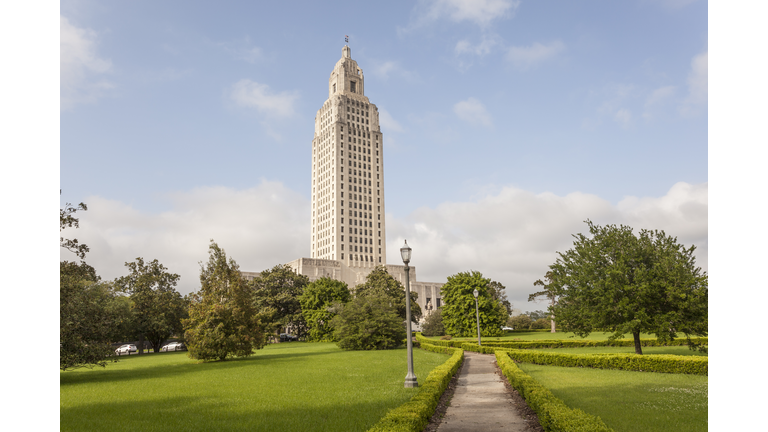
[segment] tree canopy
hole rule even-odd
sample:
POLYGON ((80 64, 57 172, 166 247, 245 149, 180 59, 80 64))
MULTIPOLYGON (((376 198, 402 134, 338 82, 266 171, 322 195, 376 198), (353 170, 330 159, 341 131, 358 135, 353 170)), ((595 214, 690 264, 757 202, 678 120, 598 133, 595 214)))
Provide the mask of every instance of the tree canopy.
POLYGON ((550 309, 564 330, 571 331, 583 337, 594 331, 611 331, 613 340, 629 333, 633 335, 636 353, 642 354, 639 336, 641 332, 655 334, 659 341, 673 340, 682 332, 692 347, 691 335, 706 336, 708 324, 708 275, 695 265, 694 246, 686 248, 662 231, 641 230, 637 237, 629 226, 599 226, 586 220, 591 236, 576 234, 573 248, 559 255, 557 260, 551 267, 552 281, 548 288, 559 300, 550 309))
POLYGON ((333 318, 332 325, 335 329, 334 336, 340 348, 348 350, 368 350, 393 349, 402 344, 406 336, 406 330, 403 324, 403 318, 398 315, 397 306, 392 302, 390 297, 379 292, 375 292, 368 295, 358 296, 344 306, 339 314, 333 318))
POLYGON ((442 320, 446 332, 452 336, 465 337, 477 336, 477 324, 475 300, 473 292, 476 288, 478 292, 478 304, 481 332, 481 336, 499 336, 503 333, 501 327, 507 320, 507 311, 501 301, 493 298, 493 294, 490 286, 491 280, 483 277, 482 273, 475 271, 463 272, 448 277, 447 283, 441 289, 443 302, 442 311, 442 320))
POLYGON ((333 339, 333 329, 331 321, 341 309, 343 305, 351 300, 351 293, 346 283, 326 277, 322 277, 306 286, 299 299, 301 310, 308 327, 309 339, 313 341, 329 341, 333 339))
POLYGON ((299 299, 305 288, 309 283, 309 277, 297 273, 289 265, 277 265, 271 269, 261 272, 260 276, 250 282, 253 292, 253 298, 254 306, 258 312, 269 333, 277 333, 282 327, 291 326, 298 337, 304 337, 307 333, 307 325, 304 317, 299 299))
POLYGON ((214 359, 224 360, 229 356, 250 356, 253 350, 262 348, 265 343, 264 332, 253 305, 251 293, 242 277, 237 264, 231 257, 228 262, 225 251, 211 240, 208 263, 201 267, 201 289, 192 296, 192 302, 189 309, 189 318, 184 320, 185 338, 191 358, 207 360, 214 359))
MULTIPOLYGON (((368 275, 365 283, 356 286, 354 292, 355 297, 361 297, 375 295, 381 295, 390 298, 396 309, 398 316, 405 320, 406 316, 405 289, 403 285, 392 277, 386 270, 384 266, 376 266, 368 275)), ((411 304, 410 305, 412 322, 417 323, 421 317, 422 312, 417 302, 418 296, 416 292, 410 291, 411 304)))
POLYGON ((182 335, 183 331, 181 320, 188 317, 188 304, 175 288, 180 275, 168 273, 166 268, 156 259, 146 264, 143 258, 139 257, 133 262, 125 264, 129 271, 129 275, 115 279, 115 285, 117 289, 130 295, 132 316, 132 334, 142 339, 146 338, 152 345, 155 352, 159 352, 162 345, 173 335, 182 335))

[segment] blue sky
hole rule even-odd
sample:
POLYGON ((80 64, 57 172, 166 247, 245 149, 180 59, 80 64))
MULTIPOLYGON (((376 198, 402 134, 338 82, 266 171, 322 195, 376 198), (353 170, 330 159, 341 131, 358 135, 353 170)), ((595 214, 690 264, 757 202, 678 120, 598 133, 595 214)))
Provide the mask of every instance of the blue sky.
POLYGON ((413 247, 418 280, 441 281, 458 271, 477 270, 507 286, 508 295, 518 310, 544 309, 546 305, 526 302, 534 282, 572 241, 572 233, 585 231, 584 219, 666 231, 687 245, 698 245, 698 264, 708 269, 708 3, 694 0, 647 0, 612 2, 452 1, 408 2, 233 2, 218 4, 185 1, 145 2, 61 1, 61 40, 60 165, 61 201, 88 203, 77 236, 92 247, 88 260, 107 279, 122 275, 124 261, 156 258, 182 277, 179 291, 188 292, 198 287, 197 261, 206 260, 207 244, 212 237, 246 270, 257 271, 309 254, 310 150, 315 112, 327 98, 327 80, 348 34, 353 57, 365 71, 366 94, 382 113, 389 262, 398 264, 397 250, 405 237, 413 247))

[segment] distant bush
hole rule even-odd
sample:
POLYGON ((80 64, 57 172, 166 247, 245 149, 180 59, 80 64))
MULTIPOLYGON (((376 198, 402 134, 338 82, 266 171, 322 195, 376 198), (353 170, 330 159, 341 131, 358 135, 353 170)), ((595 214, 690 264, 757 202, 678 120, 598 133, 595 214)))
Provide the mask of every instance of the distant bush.
POLYGON ((445 334, 445 331, 442 320, 442 313, 439 307, 426 317, 423 325, 422 326, 422 334, 425 336, 441 336, 445 334))
POLYGON ((339 347, 346 350, 366 350, 393 349, 400 345, 402 340, 406 338, 406 333, 403 321, 398 315, 397 307, 392 305, 391 299, 385 295, 373 294, 365 296, 358 297, 345 305, 339 314, 334 317, 331 322, 334 329, 334 337, 339 347))
POLYGON ((549 320, 545 318, 540 318, 533 322, 532 322, 529 328, 532 329, 546 329, 551 327, 551 325, 550 320, 549 320))
POLYGON ((533 322, 531 318, 527 315, 517 315, 519 316, 510 317, 507 321, 507 326, 511 327, 515 330, 529 329, 533 322))
POLYGON ((451 340, 452 338, 452 336, 450 335, 446 335, 439 338, 442 340, 451 340))

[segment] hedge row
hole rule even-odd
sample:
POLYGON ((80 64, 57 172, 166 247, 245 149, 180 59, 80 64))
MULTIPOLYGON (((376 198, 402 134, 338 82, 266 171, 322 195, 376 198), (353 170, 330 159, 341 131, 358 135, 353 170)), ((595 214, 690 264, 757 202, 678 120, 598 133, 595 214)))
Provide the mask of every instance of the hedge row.
POLYGON ((483 353, 508 352, 510 357, 518 361, 544 365, 568 367, 587 367, 605 369, 683 374, 708 375, 708 358, 696 356, 660 355, 614 354, 570 354, 525 350, 498 348, 466 343, 461 346, 463 350, 483 353))
POLYGON ((548 390, 518 368, 505 351, 498 350, 495 355, 499 367, 512 386, 519 392, 526 401, 529 407, 535 411, 541 425, 547 432, 613 432, 599 417, 588 414, 581 410, 569 408, 564 402, 556 397, 548 390))
MULTIPOLYGON (((619 347, 634 347, 634 339, 620 339, 618 340, 604 340, 600 341, 594 340, 548 340, 526 341, 490 341, 484 342, 484 345, 502 348, 522 349, 545 348, 608 347, 606 346, 619 347)), ((641 346, 647 347, 660 346, 682 346, 687 345, 687 339, 676 339, 672 341, 661 342, 656 339, 640 339, 641 346)), ((701 338, 691 338, 692 342, 706 345, 709 342, 707 337, 701 338)))
POLYGON ((421 386, 417 394, 408 402, 391 410, 378 422, 370 428, 367 432, 382 432, 386 431, 403 432, 419 432, 423 430, 436 410, 437 404, 452 378, 462 365, 464 357, 464 351, 454 348, 437 346, 421 342, 421 348, 425 350, 453 354, 447 361, 433 370, 421 386))

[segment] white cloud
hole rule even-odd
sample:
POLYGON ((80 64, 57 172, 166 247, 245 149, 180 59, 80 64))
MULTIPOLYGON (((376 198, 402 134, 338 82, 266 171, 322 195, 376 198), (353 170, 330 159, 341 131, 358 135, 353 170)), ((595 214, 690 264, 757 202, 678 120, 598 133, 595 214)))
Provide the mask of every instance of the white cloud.
MULTIPOLYGON (((572 234, 588 232, 584 220, 589 219, 598 224, 624 224, 633 227, 636 233, 642 228, 663 230, 685 246, 696 245, 697 264, 707 271, 708 257, 708 183, 694 185, 681 182, 675 185, 662 197, 627 197, 615 205, 597 196, 576 192, 563 196, 546 193, 536 194, 510 186, 470 202, 446 202, 434 208, 421 207, 406 217, 397 219, 387 214, 388 262, 399 265, 398 249, 406 238, 414 250, 412 264, 418 268, 418 281, 439 282, 460 271, 476 270, 506 286, 509 298, 519 310, 541 309, 544 305, 527 302, 527 295, 535 291, 532 282, 542 277, 557 257, 556 251, 563 252, 572 247, 572 234)), ((78 214, 81 228, 63 231, 66 238, 77 238, 92 250, 85 258, 105 280, 109 280, 127 273, 123 264, 142 256, 145 260, 157 259, 173 272, 182 275, 178 291, 185 293, 199 289, 199 261, 206 261, 209 240, 214 239, 246 271, 258 271, 308 255, 310 236, 310 203, 305 197, 277 182, 264 182, 245 191, 216 186, 169 194, 170 210, 156 213, 141 212, 124 203, 99 197, 86 197, 89 210, 78 214)), ((62 250, 61 259, 76 259, 71 253, 62 250)))
POLYGON ((472 124, 478 124, 486 126, 490 126, 492 122, 489 114, 483 104, 477 99, 471 97, 466 100, 456 103, 453 108, 454 112, 460 119, 472 124))
POLYGON ((501 41, 499 37, 494 35, 484 35, 482 41, 475 45, 473 45, 469 40, 460 40, 456 45, 454 49, 456 55, 469 54, 479 56, 484 56, 490 53, 494 47, 501 44, 501 41))
POLYGON ((631 112, 628 109, 622 108, 616 111, 613 116, 614 120, 623 126, 626 127, 630 125, 632 118, 631 112))
POLYGON ((404 130, 400 124, 389 114, 389 112, 383 109, 379 109, 379 121, 384 132, 403 132, 404 130))
POLYGON ((112 65, 110 61, 99 57, 96 52, 97 36, 93 30, 80 28, 73 26, 65 16, 60 16, 60 99, 61 109, 69 109, 80 103, 93 103, 106 91, 114 86, 106 80, 100 75, 111 71, 112 65))
POLYGON ((687 81, 689 90, 688 95, 682 105, 680 110, 683 115, 692 115, 698 113, 700 108, 706 105, 708 101, 708 51, 694 57, 691 62, 691 69, 687 81))
POLYGON ((516 68, 524 70, 532 67, 544 61, 549 60, 565 50, 565 44, 558 40, 545 44, 537 42, 527 47, 510 47, 507 51, 506 56, 506 60, 515 66, 516 68))
POLYGON ((662 103, 674 94, 676 90, 676 86, 665 86, 653 90, 646 100, 645 106, 649 106, 656 105, 662 103))
POLYGON ((708 262, 708 221, 707 184, 692 185, 678 182, 662 197, 627 197, 616 205, 594 195, 575 192, 562 197, 549 193, 536 194, 512 187, 506 187, 497 194, 488 196, 473 202, 448 202, 433 208, 420 208, 402 220, 387 216, 389 263, 400 263, 397 249, 406 238, 413 249, 412 262, 418 269, 417 280, 440 282, 459 271, 478 270, 484 275, 505 285, 510 300, 516 308, 524 310, 542 309, 544 305, 527 302, 528 294, 534 292, 533 282, 542 277, 557 257, 556 251, 564 252, 572 247, 572 234, 588 232, 585 220, 589 219, 598 224, 624 224, 633 227, 636 233, 642 228, 663 230, 669 235, 678 237, 678 241, 685 246, 696 245, 697 265, 706 270, 708 262))
POLYGON ((268 85, 259 83, 246 79, 242 79, 232 86, 230 94, 231 99, 237 104, 241 106, 255 108, 261 113, 277 117, 291 117, 294 113, 294 104, 298 100, 299 96, 297 91, 276 93, 272 92, 268 85))
POLYGON ((390 78, 392 76, 398 76, 408 81, 415 81, 419 75, 402 67, 398 61, 385 61, 383 62, 375 62, 372 66, 371 70, 372 74, 385 80, 390 78))
POLYGON ((422 0, 417 3, 413 14, 415 18, 411 24, 410 28, 419 27, 441 19, 447 19, 454 22, 468 21, 482 27, 486 27, 494 20, 511 16, 520 4, 520 0, 422 0))
MULTIPOLYGON (((210 239, 214 239, 245 271, 258 271, 308 255, 310 230, 309 219, 310 209, 308 200, 280 183, 264 181, 258 186, 245 190, 235 190, 224 187, 209 187, 171 194, 168 198, 172 209, 161 213, 148 213, 139 211, 124 203, 99 197, 89 197, 84 200, 88 206, 88 211, 79 213, 81 228, 63 231, 63 237, 77 238, 91 248, 85 260, 97 269, 102 278, 109 280, 126 274, 124 264, 142 256, 146 260, 157 259, 171 271, 182 275, 178 291, 185 293, 199 289, 199 261, 207 262, 207 250, 210 239)), ((62 251, 61 259, 73 260, 75 255, 62 251)))

